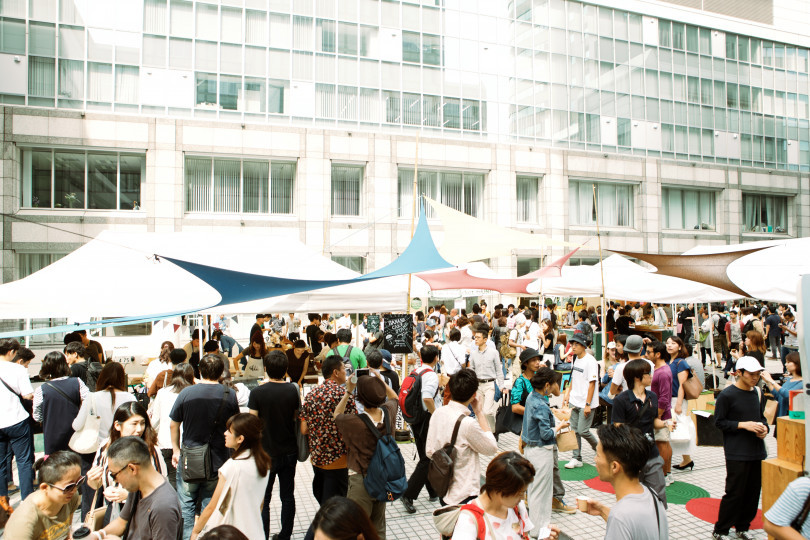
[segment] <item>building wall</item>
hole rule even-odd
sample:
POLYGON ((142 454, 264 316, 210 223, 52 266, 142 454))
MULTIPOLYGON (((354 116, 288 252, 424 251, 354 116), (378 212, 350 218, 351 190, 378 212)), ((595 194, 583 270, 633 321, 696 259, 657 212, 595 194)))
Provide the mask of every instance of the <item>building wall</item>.
MULTIPOLYGON (((4 210, 2 263, 4 283, 19 277, 19 255, 27 253, 67 253, 105 229, 168 232, 191 230, 295 238, 328 255, 366 257, 366 271, 381 267, 402 252, 409 240, 410 218, 397 216, 398 168, 413 168, 418 144, 415 136, 355 131, 156 118, 139 118, 98 113, 7 107, 3 109, 2 201, 4 210), (102 210, 21 208, 21 153, 31 147, 103 149, 145 153, 146 163, 139 210, 102 210), (260 215, 185 212, 185 155, 267 158, 297 162, 292 215, 260 215), (360 164, 365 167, 360 215, 355 217, 330 216, 331 164, 360 164)), ((677 253, 699 244, 723 244, 782 237, 786 235, 742 232, 742 191, 789 195, 787 236, 806 236, 810 225, 810 197, 807 174, 675 161, 645 156, 624 156, 523 145, 463 141, 422 136, 418 140, 419 170, 468 171, 485 174, 481 218, 500 225, 549 235, 556 239, 587 243, 577 256, 587 259, 596 256, 595 226, 573 225, 569 210, 570 182, 621 182, 633 185, 633 221, 630 227, 602 227, 602 248, 669 253, 677 253), (663 227, 661 190, 663 186, 716 189, 716 231, 668 230, 663 227), (535 223, 518 223, 516 216, 516 175, 540 176, 539 215, 535 223)), ((519 257, 558 257, 563 251, 518 247, 511 256, 489 260, 490 266, 504 274, 514 274, 519 257)), ((241 258, 248 254, 228 252, 227 246, 213 246, 228 258, 241 258)), ((283 240, 260 247, 283 253, 283 240)))

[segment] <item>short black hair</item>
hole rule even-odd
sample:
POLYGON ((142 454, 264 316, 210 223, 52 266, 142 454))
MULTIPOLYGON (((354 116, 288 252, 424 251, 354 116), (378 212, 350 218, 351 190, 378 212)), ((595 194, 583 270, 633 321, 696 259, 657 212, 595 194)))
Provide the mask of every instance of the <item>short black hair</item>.
POLYGON ((645 374, 651 374, 651 367, 647 360, 641 359, 636 359, 628 362, 624 367, 623 376, 628 385, 628 388, 632 389, 635 383, 635 379, 641 380, 645 374))
POLYGON ((651 442, 638 428, 629 426, 625 424, 607 424, 599 427, 597 432, 599 441, 606 456, 609 461, 616 461, 620 463, 625 474, 632 478, 638 478, 649 457, 651 442))
POLYGON ((63 343, 66 345, 73 342, 81 342, 81 336, 76 332, 71 332, 67 334, 66 334, 63 339, 63 343))
POLYGON ((654 341, 646 346, 651 349, 654 355, 656 354, 660 354, 661 358, 668 362, 669 362, 670 358, 670 354, 667 352, 665 344, 659 341, 654 341))
POLYGON ((80 357, 83 358, 87 357, 86 349, 81 341, 75 341, 67 344, 64 349, 64 355, 75 353, 80 357))
POLYGON ((210 353, 217 352, 219 349, 219 344, 217 341, 213 340, 208 340, 203 346, 203 352, 206 353, 210 353))
POLYGON ((38 375, 43 379, 47 381, 63 377, 70 376, 71 372, 68 364, 64 355, 57 351, 51 351, 44 358, 38 375))
POLYGON ((169 358, 172 365, 176 365, 185 362, 187 358, 187 354, 185 350, 181 348, 174 348, 169 354, 169 358))
POLYGON ((581 320, 585 321, 588 317, 588 313, 586 309, 581 309, 578 314, 578 316, 581 320))
POLYGON ((340 343, 350 343, 352 339, 352 332, 348 329, 344 328, 339 330, 338 330, 336 334, 337 338, 340 343))
POLYGON ((454 327, 449 333, 449 339, 451 342, 454 341, 458 342, 461 338, 461 334, 459 329, 454 327))
POLYGON ((0 341, 0 355, 5 355, 12 351, 16 352, 21 348, 20 343, 16 339, 10 338, 2 338, 0 341))
POLYGON ((478 390, 478 381, 476 373, 472 369, 466 368, 462 368, 450 377, 448 385, 451 397, 455 401, 463 403, 472 398, 478 390))
POLYGON ((282 379, 287 371, 288 365, 288 360, 286 354, 279 350, 273 350, 266 354, 263 359, 265 370, 269 378, 277 380, 282 379))
POLYGON ((199 362, 199 371, 202 378, 211 381, 218 381, 222 375, 225 367, 221 357, 216 354, 205 354, 199 362))
POLYGON ((368 366, 375 369, 379 369, 382 365, 383 359, 382 354, 377 350, 375 350, 370 352, 366 355, 366 359, 368 366))
POLYGON ((199 339, 201 335, 201 339, 205 339, 206 335, 205 329, 201 330, 199 328, 195 329, 194 329, 191 335, 191 341, 199 339))
POLYGON ((126 436, 118 439, 109 446, 107 453, 109 461, 114 461, 118 463, 128 463, 142 465, 151 463, 151 453, 148 445, 141 437, 135 436, 126 436))
POLYGON ((308 316, 308 318, 310 322, 314 322, 316 320, 321 320, 321 315, 317 313, 309 313, 308 316))
POLYGON ((330 355, 325 358, 322 365, 322 373, 325 380, 331 378, 335 370, 340 369, 344 369, 342 359, 334 355, 330 355))
POLYGON ((547 383, 551 385, 560 383, 562 376, 562 374, 551 369, 545 366, 543 366, 533 375, 530 382, 532 387, 536 390, 543 390, 547 383))
POLYGON ((256 314, 255 319, 256 317, 256 320, 264 318, 266 316, 263 314, 256 314))
POLYGON ((422 362, 430 364, 434 363, 439 355, 439 349, 435 346, 431 345, 427 345, 421 348, 420 355, 422 362))
POLYGON ((25 347, 21 347, 17 352, 14 357, 12 361, 16 363, 32 361, 36 354, 30 349, 25 347))

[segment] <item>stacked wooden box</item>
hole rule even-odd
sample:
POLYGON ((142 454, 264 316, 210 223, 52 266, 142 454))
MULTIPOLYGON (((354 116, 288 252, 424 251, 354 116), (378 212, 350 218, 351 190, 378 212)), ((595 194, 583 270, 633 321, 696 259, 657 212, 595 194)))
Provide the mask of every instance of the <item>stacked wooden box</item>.
POLYGON ((786 488, 789 483, 801 475, 804 467, 805 451, 805 419, 792 419, 785 416, 777 418, 777 457, 763 461, 762 466, 762 509, 764 513, 773 505, 786 488))

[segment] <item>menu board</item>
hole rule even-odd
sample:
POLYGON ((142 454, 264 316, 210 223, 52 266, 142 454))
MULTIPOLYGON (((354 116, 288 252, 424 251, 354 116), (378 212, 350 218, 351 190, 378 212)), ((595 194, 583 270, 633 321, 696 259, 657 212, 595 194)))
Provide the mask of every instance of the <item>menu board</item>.
POLYGON ((394 354, 403 354, 413 352, 413 334, 414 330, 413 323, 413 317, 409 314, 388 314, 384 316, 384 348, 394 354))
POLYGON ((366 331, 371 334, 378 332, 380 328, 380 315, 368 315, 366 321, 366 331))

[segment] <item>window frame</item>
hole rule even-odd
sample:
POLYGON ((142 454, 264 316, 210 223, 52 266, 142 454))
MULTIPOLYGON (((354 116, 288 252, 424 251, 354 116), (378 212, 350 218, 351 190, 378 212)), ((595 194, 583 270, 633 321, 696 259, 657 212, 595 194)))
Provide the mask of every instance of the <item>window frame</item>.
POLYGON ((541 200, 541 186, 544 175, 516 174, 516 208, 515 217, 517 222, 524 224, 540 224, 541 220, 540 204, 541 200), (526 190, 534 193, 534 201, 529 201, 522 204, 520 198, 521 190, 520 181, 530 181, 532 179, 535 183, 533 191, 530 186, 526 190), (531 209, 527 206, 533 206, 533 217, 531 209), (529 215, 526 215, 527 210, 529 215))
POLYGON ((757 192, 749 192, 743 191, 741 199, 741 233, 746 234, 790 235, 790 203, 791 195, 786 195, 757 192), (777 230, 781 227, 777 225, 771 225, 765 224, 765 226, 773 230, 755 230, 761 226, 757 225, 749 230, 746 220, 746 201, 752 198, 758 199, 759 210, 756 212, 761 216, 763 211, 762 207, 770 198, 774 202, 780 201, 783 206, 782 211, 784 222, 783 230, 777 230))
MULTIPOLYGON (((484 207, 485 200, 484 193, 487 183, 487 173, 483 171, 449 169, 419 168, 419 185, 424 184, 431 188, 431 193, 425 194, 442 204, 473 217, 483 217, 484 207), (462 208, 457 208, 444 199, 444 192, 443 187, 444 176, 450 174, 461 175, 461 193, 460 197, 462 208), (478 200, 474 203, 470 202, 469 207, 475 207, 475 214, 468 213, 466 210, 468 206, 468 183, 478 181, 472 177, 480 177, 480 186, 478 186, 478 200)), ((412 201, 413 167, 402 166, 397 168, 397 197, 398 217, 401 219, 410 217, 412 201), (409 177, 407 191, 402 185, 403 173, 408 173, 409 177)), ((435 218, 431 207, 426 207, 426 214, 428 218, 435 218)))
MULTIPOLYGON (((365 181, 366 164, 338 162, 332 162, 330 170, 330 216, 340 218, 351 218, 362 217, 364 214, 364 196, 363 189, 365 181), (357 213, 336 213, 337 202, 335 192, 336 180, 335 176, 336 168, 341 168, 359 170, 359 176, 357 179, 357 196, 356 201, 357 209, 357 213)), ((341 204, 345 207, 348 201, 344 200, 341 204)), ((339 181, 346 182, 355 180, 344 179, 339 181)))
MULTIPOLYGON (((575 178, 568 181, 568 195, 569 199, 568 210, 568 219, 569 225, 577 227, 595 228, 597 224, 595 220, 584 223, 579 222, 578 216, 583 212, 580 210, 579 191, 579 184, 585 184, 589 186, 593 184, 597 185, 597 205, 599 201, 599 194, 600 188, 615 188, 617 195, 616 203, 617 205, 617 223, 606 223, 603 221, 599 223, 599 227, 604 227, 622 229, 635 229, 635 224, 637 183, 629 182, 612 181, 575 178), (618 208, 618 188, 624 188, 629 189, 627 205, 627 224, 621 224, 620 208, 618 208), (574 198, 576 198, 577 212, 572 212, 574 205, 574 198)), ((590 197, 591 203, 591 214, 593 214, 592 194, 590 197)), ((605 216, 603 212, 599 216, 601 217, 605 216)))
MULTIPOLYGON (((682 187, 674 185, 663 185, 661 195, 661 224, 662 230, 675 231, 686 231, 717 232, 717 205, 719 192, 717 190, 696 188, 690 186, 682 187), (680 193, 681 199, 681 212, 686 206, 684 198, 687 192, 695 193, 698 197, 697 214, 698 212, 698 227, 688 228, 672 227, 668 219, 669 213, 667 208, 669 204, 669 198, 675 192, 680 193), (712 205, 714 209, 713 224, 705 221, 704 217, 701 213, 700 195, 709 193, 713 198, 712 205), (704 222, 708 224, 708 227, 703 227, 704 222)), ((686 221, 683 217, 681 221, 686 221)))

